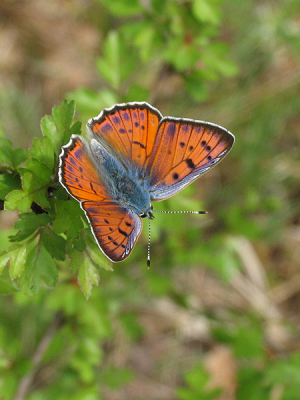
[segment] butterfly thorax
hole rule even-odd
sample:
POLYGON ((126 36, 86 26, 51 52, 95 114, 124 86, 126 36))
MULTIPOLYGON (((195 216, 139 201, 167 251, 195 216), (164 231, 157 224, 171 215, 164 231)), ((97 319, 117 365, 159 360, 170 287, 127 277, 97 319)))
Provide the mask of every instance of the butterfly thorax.
POLYGON ((139 215, 144 216, 145 213, 147 216, 151 208, 149 189, 149 185, 147 181, 138 176, 138 172, 133 170, 121 171, 123 170, 118 170, 111 175, 112 187, 113 191, 112 196, 114 200, 124 207, 130 209, 139 215))

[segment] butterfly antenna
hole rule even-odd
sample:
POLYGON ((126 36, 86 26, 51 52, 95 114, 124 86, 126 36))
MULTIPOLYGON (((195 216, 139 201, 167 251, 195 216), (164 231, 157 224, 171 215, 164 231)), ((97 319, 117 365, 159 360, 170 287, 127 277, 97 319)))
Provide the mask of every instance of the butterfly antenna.
POLYGON ((147 254, 147 268, 150 269, 150 245, 151 237, 151 233, 150 218, 148 218, 148 237, 147 254))
POLYGON ((152 208, 152 212, 170 213, 181 213, 198 214, 208 214, 208 212, 206 211, 174 211, 158 210, 153 210, 152 208))

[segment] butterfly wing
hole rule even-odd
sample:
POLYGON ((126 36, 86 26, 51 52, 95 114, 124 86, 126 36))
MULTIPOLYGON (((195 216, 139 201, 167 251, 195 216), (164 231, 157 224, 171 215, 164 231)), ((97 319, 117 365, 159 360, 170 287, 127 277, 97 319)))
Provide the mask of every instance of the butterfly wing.
POLYGON ((93 202, 87 201, 81 204, 91 225, 94 236, 100 248, 103 252, 111 261, 116 262, 121 261, 128 257, 132 250, 140 234, 142 227, 142 223, 140 218, 136 214, 129 210, 124 208, 113 202, 93 202))
POLYGON ((100 113, 98 117, 90 119, 87 124, 88 129, 94 138, 100 142, 105 147, 109 149, 112 153, 116 152, 119 157, 125 162, 129 162, 143 169, 147 158, 149 158, 152 151, 159 124, 162 116, 158 110, 145 102, 134 102, 136 103, 118 104, 109 109, 105 109, 100 113))
POLYGON ((93 161, 93 157, 86 142, 78 136, 73 135, 69 143, 63 147, 60 154, 59 171, 59 181, 72 196, 80 202, 80 206, 85 212, 87 218, 90 224, 97 243, 102 251, 110 260, 115 262, 124 260, 131 252, 141 231, 142 225, 140 218, 134 213, 112 201, 108 190, 102 182, 93 161))
POLYGON ((234 136, 224 128, 215 124, 187 119, 181 119, 166 117, 161 120, 152 151, 146 165, 147 172, 150 177, 151 195, 151 200, 163 200, 175 194, 219 162, 224 158, 231 148, 234 142, 234 136))

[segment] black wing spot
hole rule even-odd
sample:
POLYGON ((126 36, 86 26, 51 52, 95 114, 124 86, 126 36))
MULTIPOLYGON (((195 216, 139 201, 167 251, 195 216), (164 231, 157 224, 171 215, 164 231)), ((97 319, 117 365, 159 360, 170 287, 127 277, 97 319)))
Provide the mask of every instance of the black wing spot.
POLYGON ((126 221, 125 222, 126 226, 131 227, 132 225, 132 224, 126 221))
POLYGON ((118 116, 114 116, 113 115, 112 120, 115 124, 120 124, 120 122, 121 122, 119 117, 118 116))
POLYGON ((208 155, 207 158, 209 161, 212 159, 211 155, 208 155))
POLYGON ((112 233, 113 232, 113 228, 111 227, 109 227, 109 229, 112 233))
POLYGON ((105 123, 101 128, 101 132, 105 134, 113 130, 113 129, 110 123, 105 123))
POLYGON ((108 239, 111 241, 114 239, 110 236, 108 236, 108 239))
POLYGON ((139 145, 139 146, 144 149, 147 147, 141 143, 137 141, 133 141, 133 144, 139 145))
POLYGON ((124 236, 127 237, 130 235, 128 233, 119 228, 118 227, 118 231, 124 236))
POLYGON ((189 151, 190 151, 194 150, 194 146, 190 145, 192 146, 189 146, 189 151))
POLYGON ((201 143, 201 146, 204 147, 205 147, 207 143, 204 139, 201 143))
POLYGON ((210 151, 211 150, 211 146, 207 146, 206 149, 206 151, 210 151))
POLYGON ((179 144, 182 149, 185 145, 185 143, 184 142, 180 142, 179 144))
POLYGON ((174 174, 173 172, 173 179, 176 180, 179 178, 179 174, 175 172, 174 174))
POLYGON ((140 125, 138 124, 140 123, 136 122, 134 123, 135 127, 138 127, 140 125))
POLYGON ((193 159, 186 159, 185 161, 187 165, 190 169, 194 169, 195 167, 195 165, 193 161, 191 160, 193 159))
POLYGON ((109 221, 106 219, 104 219, 104 222, 107 224, 109 224, 109 221))
POLYGON ((83 168, 81 167, 79 167, 79 171, 82 172, 83 172, 83 168))
POLYGON ((125 249, 127 247, 123 244, 120 246, 125 249))
POLYGON ((124 128, 120 128, 119 131, 119 133, 123 134, 127 132, 126 131, 124 128))
POLYGON ((168 127, 167 128, 167 134, 173 137, 175 133, 176 129, 176 127, 175 123, 169 123, 168 127))

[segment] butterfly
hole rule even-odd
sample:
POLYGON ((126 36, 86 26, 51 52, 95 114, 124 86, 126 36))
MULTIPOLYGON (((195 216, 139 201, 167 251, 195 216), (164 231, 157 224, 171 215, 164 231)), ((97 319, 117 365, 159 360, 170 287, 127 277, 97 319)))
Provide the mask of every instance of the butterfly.
MULTIPOLYGON (((78 135, 72 135, 70 141, 62 147, 59 157, 59 181, 69 194, 79 202, 87 217, 97 244, 107 258, 114 262, 122 261, 130 255, 142 229, 142 218, 153 219, 153 209, 151 202, 167 199, 180 191, 224 158, 233 145, 235 139, 233 134, 224 128, 213 123, 183 118, 163 117, 157 109, 145 102, 134 102, 125 104, 117 104, 101 112, 97 117, 89 119, 87 126, 89 141, 78 135)), ((148 250, 148 266, 151 264, 148 250)))

